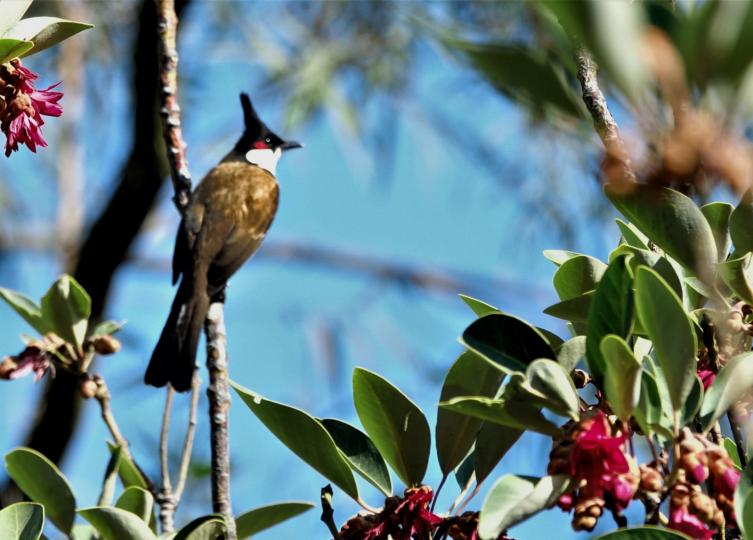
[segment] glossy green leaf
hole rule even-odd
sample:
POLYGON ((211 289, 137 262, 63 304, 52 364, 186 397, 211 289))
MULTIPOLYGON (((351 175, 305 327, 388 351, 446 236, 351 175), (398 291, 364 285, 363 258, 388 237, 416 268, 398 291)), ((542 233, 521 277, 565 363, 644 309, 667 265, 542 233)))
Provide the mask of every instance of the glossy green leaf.
POLYGON ((728 203, 724 202, 712 202, 701 207, 701 211, 709 224, 715 240, 718 258, 720 262, 725 260, 729 252, 731 246, 730 223, 731 217, 734 207, 728 203))
POLYGON ((44 505, 47 518, 62 532, 66 534, 70 532, 74 520, 76 504, 73 492, 67 480, 57 467, 47 458, 35 450, 28 448, 19 448, 5 454, 5 461, 6 471, 16 484, 32 501, 44 505))
POLYGON ((537 406, 532 404, 518 401, 506 401, 502 399, 496 399, 473 396, 463 396, 450 399, 446 402, 440 403, 440 407, 446 408, 457 413, 469 415, 481 419, 519 429, 536 431, 554 437, 560 433, 560 429, 543 415, 537 406))
POLYGON ((585 358, 586 354, 586 336, 577 336, 565 342, 557 351, 557 362, 569 373, 576 367, 579 361, 585 358))
POLYGON ((6 37, 34 42, 34 47, 24 55, 34 54, 59 43, 82 31, 93 28, 91 24, 67 20, 55 17, 44 16, 22 19, 6 32, 6 37))
POLYGON ((257 417, 280 441, 305 462, 353 498, 358 499, 358 490, 349 462, 340 452, 331 436, 321 423, 304 411, 268 399, 231 381, 231 385, 249 408, 257 417))
POLYGON ((569 259, 574 257, 581 256, 582 254, 566 250, 543 250, 543 256, 555 264, 555 265, 560 266, 569 259))
POLYGON ((626 421, 631 417, 634 409, 638 404, 640 398, 641 382, 641 364, 636 358, 628 345, 621 337, 611 334, 603 338, 601 344, 601 352, 606 362, 606 371, 604 379, 604 389, 614 412, 621 420, 626 421))
POLYGON ((656 431, 656 426, 660 425, 662 414, 662 403, 660 393, 656 379, 649 373, 644 370, 641 374, 641 388, 639 401, 637 406, 633 412, 635 418, 642 430, 646 434, 650 434, 656 431))
POLYGON ((604 191, 615 207, 663 250, 686 268, 696 273, 702 273, 712 268, 717 261, 716 241, 708 222, 701 211, 689 197, 668 188, 643 184, 635 184, 632 190, 626 193, 620 193, 607 186, 604 191))
POLYGON ((753 253, 748 252, 741 258, 731 259, 723 263, 719 264, 718 269, 719 275, 723 281, 732 291, 739 298, 749 304, 753 304, 753 253))
POLYGON ((641 266, 637 271, 635 281, 636 309, 644 328, 653 343, 656 355, 664 373, 673 408, 680 411, 691 390, 695 379, 697 344, 695 331, 679 299, 666 282, 655 271, 641 266))
POLYGON ((691 540, 689 536, 670 529, 653 526, 642 526, 622 529, 621 529, 598 536, 593 540, 691 540))
POLYGON ((0 36, 2 36, 20 20, 26 12, 31 4, 33 0, 0 0, 0 36))
POLYGON ((44 507, 40 504, 28 502, 22 502, 10 505, 0 510, 0 538, 11 540, 38 540, 41 536, 44 525, 44 507))
POLYGON ((546 358, 555 359, 555 355, 546 338, 535 328, 518 318, 504 314, 491 314, 478 319, 465 330, 460 342, 469 349, 494 362, 507 372, 524 371, 530 362, 539 358, 546 358))
MULTIPOLYGON (((458 396, 475 395, 493 397, 499 388, 504 374, 487 360, 470 351, 466 351, 460 355, 448 372, 441 390, 440 401, 443 402, 458 396)), ((436 433, 436 445, 438 461, 443 474, 447 474, 458 466, 468 453, 475 440, 482 422, 480 419, 458 414, 440 407, 437 414, 436 433)))
POLYGON ((355 368, 353 375, 353 396, 355 408, 363 426, 382 456, 407 486, 418 486, 426 473, 430 451, 430 432, 428 422, 420 409, 397 388, 381 376, 362 368, 355 368))
POLYGON ((497 313, 501 311, 493 306, 485 302, 475 298, 465 295, 461 294, 459 295, 463 302, 478 316, 476 317, 481 317, 493 313, 497 313))
POLYGON ((583 255, 571 258, 564 262, 555 273, 553 279, 554 287, 558 294, 561 300, 571 299, 590 291, 595 290, 597 284, 607 267, 603 262, 592 257, 583 255))
POLYGON ((379 453, 376 447, 366 434, 346 422, 335 419, 322 419, 321 423, 332 437, 335 443, 345 456, 354 470, 388 497, 392 494, 392 484, 388 468, 383 457, 379 453))
POLYGON ((117 332, 125 325, 125 321, 119 322, 111 320, 106 320, 96 325, 92 331, 89 337, 91 338, 103 335, 109 335, 113 334, 117 332))
POLYGON ((145 523, 149 524, 152 516, 152 512, 154 505, 154 498, 150 492, 142 488, 136 486, 132 486, 125 489, 121 494, 116 502, 115 507, 128 511, 142 519, 145 523))
POLYGON ((564 320, 570 321, 576 323, 583 323, 587 322, 595 291, 590 291, 586 293, 557 303, 550 306, 542 311, 546 314, 564 320))
POLYGON ((312 503, 304 502, 292 501, 272 504, 256 508, 242 514, 235 519, 237 534, 239 539, 247 538, 306 512, 314 507, 312 503))
POLYGON ((711 385, 706 392, 700 412, 700 417, 704 430, 710 429, 713 425, 742 395, 753 387, 753 353, 747 352, 731 358, 719 372, 711 385))
POLYGON ((96 529, 87 523, 80 523, 74 525, 71 534, 71 540, 101 540, 97 533, 96 529))
POLYGON ((733 462, 735 466, 738 470, 742 470, 742 466, 740 460, 740 456, 738 452, 737 447, 734 441, 730 437, 725 437, 723 443, 724 448, 730 458, 733 462))
POLYGON ((524 432, 524 430, 491 422, 484 422, 479 431, 476 442, 473 467, 477 483, 480 484, 485 480, 501 460, 520 438, 524 432))
POLYGON ((494 540, 500 536, 502 532, 541 511, 554 505, 560 496, 570 488, 570 479, 563 475, 546 476, 535 482, 523 477, 512 475, 504 475, 492 487, 486 497, 480 511, 478 530, 481 540, 494 540))
POLYGON ((98 502, 98 506, 107 506, 111 505, 113 499, 122 451, 122 447, 118 445, 112 453, 107 465, 103 481, 102 490, 98 502))
POLYGON ((603 379, 606 369, 605 360, 600 349, 601 340, 608 334, 613 334, 627 339, 631 333, 633 326, 633 279, 629 264, 632 255, 626 254, 618 257, 611 261, 598 286, 593 301, 587 325, 586 358, 592 376, 600 383, 603 379))
POLYGON ((216 514, 212 514, 195 519, 178 531, 172 540, 219 540, 225 537, 225 523, 222 517, 216 514))
POLYGON ((65 340, 80 347, 83 343, 87 331, 88 321, 91 311, 91 300, 88 294, 71 276, 63 275, 53 284, 42 299, 41 304, 42 315, 45 320, 49 321, 54 331, 65 340))
POLYGON ((750 534, 753 533, 753 495, 753 465, 753 460, 749 460, 748 463, 744 469, 736 487, 734 497, 734 508, 737 519, 737 523, 742 533, 742 538, 750 538, 750 534))
POLYGON ((626 244, 632 247, 644 250, 649 250, 648 243, 648 238, 633 225, 616 218, 616 222, 623 238, 626 244))
POLYGON ((50 329, 50 325, 43 319, 41 308, 33 300, 18 292, 4 288, 0 288, 0 299, 2 299, 34 329, 42 335, 46 334, 50 329))
MULTIPOLYGON (((119 461, 118 474, 122 483, 125 488, 132 486, 136 486, 147 490, 148 485, 142 474, 130 458, 121 452, 119 461)), ((113 444, 108 441, 107 445, 111 454, 115 453, 119 446, 113 444)))
POLYGON ((475 480, 474 472, 475 450, 474 450, 464 459, 454 472, 455 478, 461 491, 462 491, 469 487, 471 481, 475 480))
POLYGON ((33 42, 16 39, 4 38, 0 38, 0 63, 5 63, 17 57, 22 56, 34 47, 33 42))
POLYGON ((703 385, 699 377, 696 374, 691 391, 683 406, 681 413, 681 423, 684 425, 688 425, 693 420, 700 410, 704 396, 704 392, 703 385))
POLYGON ((753 251, 753 190, 748 190, 743 196, 737 207, 733 211, 731 215, 729 224, 731 237, 736 253, 741 256, 752 251, 753 251))
POLYGON ((78 510, 79 514, 94 527, 104 540, 157 540, 156 536, 144 521, 132 513, 123 509, 110 507, 91 507, 78 510))
POLYGON ((574 420, 579 418, 579 397, 568 371, 556 362, 548 359, 539 359, 531 363, 526 372, 526 384, 543 398, 542 405, 562 416, 568 416, 574 420))
POLYGON ((610 253, 610 263, 615 258, 621 254, 628 254, 632 255, 628 263, 633 273, 637 270, 638 266, 643 265, 653 269, 669 284, 679 297, 683 298, 685 294, 685 289, 683 285, 683 270, 681 266, 672 264, 665 256, 652 251, 644 250, 625 245, 621 245, 610 253))

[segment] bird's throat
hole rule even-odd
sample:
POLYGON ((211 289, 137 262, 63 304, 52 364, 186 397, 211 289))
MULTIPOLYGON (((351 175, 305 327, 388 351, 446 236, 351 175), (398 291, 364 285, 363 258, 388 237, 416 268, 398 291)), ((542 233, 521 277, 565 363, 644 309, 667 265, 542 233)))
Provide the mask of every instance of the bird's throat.
POLYGON ((274 176, 276 173, 276 167, 282 153, 280 148, 274 150, 270 149, 253 149, 247 152, 245 155, 246 160, 250 163, 258 166, 268 171, 274 176))

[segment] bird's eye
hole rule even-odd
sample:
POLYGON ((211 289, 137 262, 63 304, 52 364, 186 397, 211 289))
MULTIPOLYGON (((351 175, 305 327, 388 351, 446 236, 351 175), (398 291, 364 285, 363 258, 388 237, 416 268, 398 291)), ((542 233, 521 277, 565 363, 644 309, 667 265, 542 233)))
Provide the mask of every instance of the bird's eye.
POLYGON ((271 143, 271 140, 268 136, 265 140, 266 143, 269 144, 271 143))

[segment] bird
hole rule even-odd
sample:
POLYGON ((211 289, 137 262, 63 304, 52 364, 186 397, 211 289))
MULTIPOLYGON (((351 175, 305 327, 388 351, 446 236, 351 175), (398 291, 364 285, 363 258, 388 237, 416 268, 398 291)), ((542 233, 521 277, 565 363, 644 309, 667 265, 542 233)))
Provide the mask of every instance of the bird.
POLYGON ((257 114, 248 95, 242 92, 240 97, 245 127, 244 132, 231 151, 204 177, 191 194, 177 233, 172 263, 173 285, 180 281, 168 318, 152 355, 144 377, 145 384, 162 387, 169 383, 175 391, 184 392, 190 388, 196 364, 195 360, 200 334, 212 299, 223 300, 226 282, 258 249, 274 219, 278 207, 279 189, 276 177, 276 166, 282 154, 288 150, 303 147, 299 142, 286 141, 270 130, 257 114))

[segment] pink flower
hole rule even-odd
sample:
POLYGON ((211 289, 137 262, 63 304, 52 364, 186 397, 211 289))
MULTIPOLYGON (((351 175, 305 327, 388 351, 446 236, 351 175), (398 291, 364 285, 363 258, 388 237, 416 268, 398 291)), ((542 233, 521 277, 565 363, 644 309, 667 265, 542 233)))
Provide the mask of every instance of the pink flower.
POLYGON ((14 380, 30 374, 34 373, 35 382, 39 381, 48 369, 53 370, 48 352, 33 345, 27 346, 18 356, 6 357, 0 363, 0 379, 14 380))
POLYGON ((415 535, 422 537, 426 536, 444 521, 443 518, 430 512, 428 508, 433 496, 432 488, 426 486, 415 488, 410 488, 405 491, 405 498, 401 500, 397 499, 396 504, 392 505, 387 504, 379 517, 379 521, 364 536, 363 540, 381 540, 391 537, 397 540, 409 540, 415 535))
POLYGON ((62 108, 59 103, 63 96, 62 92, 51 90, 61 83, 58 83, 42 90, 37 90, 33 83, 39 77, 27 68, 21 65, 21 61, 17 59, 11 62, 10 66, 5 65, 0 68, 0 88, 3 92, 0 98, 0 129, 6 136, 5 155, 9 156, 13 151, 17 151, 20 145, 26 145, 32 152, 36 152, 37 146, 46 147, 47 143, 43 137, 41 126, 45 124, 43 116, 61 116, 62 108))
POLYGON ((708 390, 708 389, 712 384, 717 374, 709 369, 700 368, 697 372, 698 375, 701 380, 704 390, 708 390))
POLYGON ((698 540, 711 540, 716 532, 694 515, 690 513, 686 507, 680 507, 671 511, 668 524, 670 528, 686 534, 692 538, 698 540))

